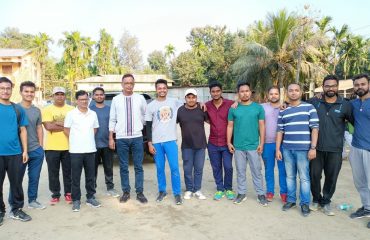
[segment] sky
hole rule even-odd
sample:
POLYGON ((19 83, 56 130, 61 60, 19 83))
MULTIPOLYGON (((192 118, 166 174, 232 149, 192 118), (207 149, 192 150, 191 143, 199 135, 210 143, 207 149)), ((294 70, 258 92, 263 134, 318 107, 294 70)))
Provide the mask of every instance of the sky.
POLYGON ((134 1, 124 0, 0 0, 0 31, 7 27, 15 27, 24 33, 36 34, 43 31, 53 38, 54 42, 51 46, 51 56, 61 58, 63 49, 57 43, 63 36, 63 31, 80 31, 83 36, 88 36, 97 42, 100 29, 104 28, 114 37, 116 45, 124 31, 128 31, 139 39, 139 46, 143 53, 144 63, 148 54, 155 50, 163 50, 168 43, 175 46, 177 54, 190 48, 189 43, 185 40, 192 28, 210 25, 216 25, 227 26, 228 30, 233 31, 240 29, 244 30, 255 21, 265 19, 268 13, 274 13, 284 8, 290 11, 303 12, 304 5, 310 5, 310 15, 317 17, 330 15, 333 19, 333 25, 339 28, 344 24, 348 24, 352 32, 370 38, 370 18, 368 14, 370 7, 370 0, 354 0, 350 1, 338 0, 243 0, 229 0, 225 1, 217 0, 138 0, 134 1))

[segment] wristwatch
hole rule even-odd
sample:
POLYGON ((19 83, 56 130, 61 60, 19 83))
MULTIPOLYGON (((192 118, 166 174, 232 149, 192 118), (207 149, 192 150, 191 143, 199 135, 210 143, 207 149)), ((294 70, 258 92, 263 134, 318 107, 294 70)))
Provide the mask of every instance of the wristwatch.
POLYGON ((316 150, 316 146, 315 145, 311 145, 310 148, 312 150, 316 150))

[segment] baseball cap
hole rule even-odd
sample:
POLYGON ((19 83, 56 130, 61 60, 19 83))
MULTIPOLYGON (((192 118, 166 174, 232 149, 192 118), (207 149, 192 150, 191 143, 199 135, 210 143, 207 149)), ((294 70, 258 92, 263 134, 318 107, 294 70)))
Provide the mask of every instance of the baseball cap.
POLYGON ((190 95, 188 94, 192 94, 196 96, 197 96, 197 91, 195 89, 191 88, 189 90, 188 88, 185 92, 185 96, 190 95))
POLYGON ((65 88, 61 87, 54 87, 53 90, 53 94, 60 93, 65 93, 65 88))

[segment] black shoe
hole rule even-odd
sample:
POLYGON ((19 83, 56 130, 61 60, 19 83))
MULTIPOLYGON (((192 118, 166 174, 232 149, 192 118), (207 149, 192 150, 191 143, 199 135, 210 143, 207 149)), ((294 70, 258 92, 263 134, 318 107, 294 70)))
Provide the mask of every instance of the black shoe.
POLYGON ((166 198, 167 194, 166 192, 159 192, 158 196, 156 200, 156 202, 160 202, 164 200, 166 198))
POLYGON ((301 211, 303 216, 306 217, 310 214, 310 212, 309 205, 305 204, 301 206, 301 211))
POLYGON ((5 214, 5 212, 0 212, 0 227, 3 223, 3 221, 5 214))
POLYGON ((122 196, 120 198, 120 202, 122 203, 126 203, 130 198, 130 193, 128 192, 124 192, 122 196))
POLYGON ((32 218, 21 209, 18 209, 13 211, 13 215, 10 217, 16 220, 20 220, 24 222, 32 220, 32 218))
POLYGON ((142 192, 138 192, 140 193, 137 193, 137 197, 136 198, 140 203, 145 204, 149 201, 147 199, 142 192))
POLYGON ((364 207, 360 207, 362 208, 357 209, 357 211, 351 214, 350 213, 350 218, 355 219, 359 219, 365 217, 370 217, 370 210, 364 209, 364 207))
POLYGON ((246 194, 237 194, 237 196, 234 200, 233 203, 236 204, 240 204, 247 199, 246 194))
POLYGON ((259 203, 263 206, 267 206, 268 205, 268 201, 266 199, 265 195, 258 195, 257 199, 258 203, 259 203))
POLYGON ((283 211, 286 211, 292 208, 296 207, 296 203, 288 202, 284 204, 282 208, 283 211))
POLYGON ((183 202, 181 196, 182 195, 175 195, 175 201, 176 205, 180 205, 184 203, 183 202))

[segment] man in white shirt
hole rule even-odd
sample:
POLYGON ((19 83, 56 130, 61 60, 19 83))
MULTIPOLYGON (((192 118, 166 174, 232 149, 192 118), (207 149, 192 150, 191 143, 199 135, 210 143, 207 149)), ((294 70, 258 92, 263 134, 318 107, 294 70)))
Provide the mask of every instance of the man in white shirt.
POLYGON ((99 202, 95 199, 94 194, 96 193, 95 188, 95 156, 96 148, 94 136, 99 126, 98 119, 96 113, 88 108, 88 95, 86 91, 81 90, 76 93, 77 107, 68 113, 64 122, 64 132, 69 138, 69 150, 71 159, 72 187, 72 199, 73 203, 72 210, 77 213, 80 209, 81 199, 80 181, 83 167, 85 172, 85 177, 87 205, 89 205, 96 208, 101 206, 99 202))

